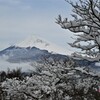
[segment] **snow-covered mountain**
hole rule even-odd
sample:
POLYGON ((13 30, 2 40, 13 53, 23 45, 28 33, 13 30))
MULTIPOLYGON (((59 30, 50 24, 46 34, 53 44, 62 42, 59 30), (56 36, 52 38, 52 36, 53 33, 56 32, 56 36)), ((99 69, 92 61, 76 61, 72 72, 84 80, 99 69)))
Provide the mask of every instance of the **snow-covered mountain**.
POLYGON ((46 50, 51 53, 53 53, 65 55, 71 55, 72 51, 71 51, 67 49, 65 49, 53 43, 49 42, 46 40, 42 38, 36 36, 33 36, 29 37, 23 41, 15 45, 18 47, 26 47, 24 48, 29 47, 34 47, 38 48, 42 50, 46 50))
POLYGON ((40 50, 39 48, 33 47, 29 48, 31 47, 21 47, 11 46, 1 51, 0 52, 0 71, 5 70, 5 72, 8 68, 11 69, 21 68, 22 70, 27 72, 27 71, 31 70, 35 70, 35 68, 36 64, 40 63, 44 63, 46 57, 46 60, 49 60, 50 62, 53 61, 54 58, 56 61, 62 61, 62 63, 65 59, 68 60, 68 56, 63 55, 59 54, 54 54, 50 53, 46 50, 40 50))
POLYGON ((62 60, 69 58, 65 55, 69 55, 72 53, 68 50, 66 50, 56 45, 45 40, 41 38, 39 38, 35 36, 32 36, 28 38, 20 43, 17 44, 13 46, 11 46, 1 51, 0 52, 0 70, 7 70, 8 66, 11 69, 18 67, 20 67, 24 70, 31 69, 33 70, 34 69, 32 65, 31 67, 31 63, 35 62, 39 62, 39 61, 43 62, 44 58, 49 59, 53 59, 53 58, 59 61, 62 60))
MULTIPOLYGON (((0 52, 0 70, 3 70, 3 68, 7 69, 7 67, 13 68, 14 66, 17 67, 21 67, 21 65, 24 69, 24 70, 28 68, 29 69, 33 68, 33 66, 29 65, 34 62, 43 62, 44 60, 44 58, 49 59, 51 61, 53 61, 54 58, 56 61, 62 62, 67 60, 67 62, 70 58, 71 57, 66 55, 70 55, 72 52, 68 50, 62 48, 56 45, 41 38, 40 38, 33 36, 25 40, 20 43, 16 44, 15 46, 11 46, 1 51, 0 52)), ((95 66, 95 62, 92 62, 92 63, 88 61, 82 60, 78 61, 78 60, 75 61, 81 66, 89 66, 94 67, 94 65, 96 69, 100 70, 100 69, 96 64, 95 66)))

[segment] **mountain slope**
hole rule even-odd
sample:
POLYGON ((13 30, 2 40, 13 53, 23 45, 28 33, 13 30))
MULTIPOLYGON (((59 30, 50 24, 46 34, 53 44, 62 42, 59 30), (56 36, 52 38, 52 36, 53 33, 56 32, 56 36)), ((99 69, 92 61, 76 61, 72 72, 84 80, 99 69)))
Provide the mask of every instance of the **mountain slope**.
POLYGON ((2 63, 0 65, 0 69, 2 66, 6 66, 12 68, 13 68, 13 66, 17 67, 22 65, 22 67, 24 63, 27 64, 23 66, 27 66, 31 63, 36 62, 40 62, 44 63, 45 57, 47 61, 48 58, 49 61, 53 61, 54 60, 60 62, 61 62, 65 61, 69 59, 69 58, 70 57, 65 55, 70 55, 72 52, 68 50, 66 50, 58 46, 43 39, 33 36, 32 36, 18 44, 14 45, 16 46, 11 46, 1 51, 0 52, 0 59, 2 60, 0 60, 2 63))
POLYGON ((62 48, 61 47, 54 44, 55 43, 48 42, 48 41, 43 39, 39 37, 33 36, 32 36, 28 38, 21 42, 22 43, 16 44, 16 46, 21 47, 34 47, 38 48, 42 50, 46 50, 51 53, 61 54, 66 55, 71 55, 72 52, 69 50, 62 48))
POLYGON ((6 56, 7 60, 6 58, 7 61, 16 63, 19 62, 27 62, 40 59, 41 58, 47 55, 49 55, 48 51, 44 50, 41 50, 35 47, 29 48, 31 47, 23 48, 25 47, 21 47, 11 46, 12 47, 8 47, 8 48, 3 50, 3 51, 0 52, 0 56, 5 58, 6 56))
POLYGON ((12 63, 27 62, 35 61, 39 61, 43 59, 43 58, 47 58, 49 57, 53 58, 55 57, 57 59, 61 59, 65 58, 65 55, 70 55, 71 53, 71 51, 67 50, 64 49, 58 46, 43 39, 35 36, 32 36, 28 38, 20 43, 15 45, 16 46, 11 46, 1 51, 0 52, 0 57, 6 58, 6 61, 8 61, 12 63))
POLYGON ((0 71, 5 71, 3 70, 7 71, 8 68, 11 69, 21 68, 24 73, 24 71, 26 72, 30 71, 35 70, 38 63, 44 63, 45 61, 45 59, 51 62, 52 62, 54 58, 55 60, 61 62, 59 61, 63 62, 65 59, 68 60, 68 57, 64 55, 58 54, 52 54, 50 53, 46 50, 41 50, 35 47, 26 47, 28 48, 22 47, 11 46, 1 51, 0 52, 0 71))

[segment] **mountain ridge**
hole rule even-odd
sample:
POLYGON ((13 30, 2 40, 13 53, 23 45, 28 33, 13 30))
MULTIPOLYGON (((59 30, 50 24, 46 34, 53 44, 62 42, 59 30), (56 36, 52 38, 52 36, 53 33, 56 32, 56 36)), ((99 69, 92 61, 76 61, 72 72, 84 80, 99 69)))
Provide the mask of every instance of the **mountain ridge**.
POLYGON ((46 50, 51 53, 53 53, 65 55, 71 55, 72 51, 65 49, 59 46, 44 39, 40 37, 35 36, 31 36, 21 42, 15 45, 15 46, 20 47, 31 47, 29 48, 34 47, 41 49, 42 50, 46 50))

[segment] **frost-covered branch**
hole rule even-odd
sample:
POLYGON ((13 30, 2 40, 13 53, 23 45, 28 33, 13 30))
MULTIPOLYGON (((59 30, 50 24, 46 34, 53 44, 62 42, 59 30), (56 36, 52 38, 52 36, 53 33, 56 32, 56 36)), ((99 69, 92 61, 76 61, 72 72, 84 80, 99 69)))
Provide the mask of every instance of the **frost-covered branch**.
POLYGON ((58 64, 57 66, 49 64, 49 63, 44 64, 40 67, 44 67, 43 68, 41 73, 46 73, 44 74, 38 75, 40 74, 35 74, 31 77, 26 77, 25 80, 19 80, 15 78, 11 79, 7 79, 6 81, 2 82, 1 87, 2 85, 3 91, 4 91, 8 94, 4 96, 7 98, 7 100, 79 100, 77 99, 82 100, 86 99, 88 100, 90 97, 94 99, 92 100, 97 100, 94 98, 99 98, 100 96, 100 94, 96 97, 95 96, 97 93, 98 95, 98 86, 100 79, 96 74, 91 71, 85 69, 87 68, 79 67, 75 64, 73 64, 73 61, 67 61, 66 64, 68 66, 60 65, 58 64), (49 73, 50 74, 52 75, 50 77, 49 73), (48 72, 49 74, 45 74, 48 72), (97 87, 95 87, 96 85, 97 87))
POLYGON ((98 52, 100 53, 100 1, 98 0, 80 0, 75 3, 71 2, 73 1, 66 0, 68 3, 72 5, 73 9, 73 14, 70 15, 75 19, 73 20, 68 20, 68 18, 63 19, 60 14, 56 20, 56 23, 60 25, 63 29, 67 29, 71 31, 71 32, 78 33, 80 34, 78 36, 77 34, 77 39, 72 43, 68 43, 73 47, 78 48, 82 50, 84 53, 85 51, 88 57, 89 55, 90 56, 90 54, 88 55, 87 52, 88 49, 88 52, 94 53, 94 56, 92 53, 91 56, 92 57, 97 57, 99 61, 98 54, 98 53, 96 55, 96 52, 98 52))

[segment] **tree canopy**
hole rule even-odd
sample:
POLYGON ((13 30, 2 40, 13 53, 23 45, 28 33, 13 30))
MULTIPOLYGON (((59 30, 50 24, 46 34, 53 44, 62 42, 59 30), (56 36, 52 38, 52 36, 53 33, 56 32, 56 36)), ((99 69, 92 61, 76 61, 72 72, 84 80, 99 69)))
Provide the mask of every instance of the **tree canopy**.
POLYGON ((79 57, 89 60, 94 61, 99 61, 100 59, 100 0, 79 0, 75 3, 71 2, 73 1, 66 0, 73 8, 72 12, 74 13, 70 15, 75 19, 72 20, 68 20, 68 18, 64 18, 64 20, 60 14, 58 17, 56 23, 60 25, 63 29, 67 29, 71 31, 72 32, 77 33, 76 35, 77 37, 73 43, 68 43, 73 47, 78 48, 82 51, 80 52, 72 54, 74 55, 72 56, 79 57))

